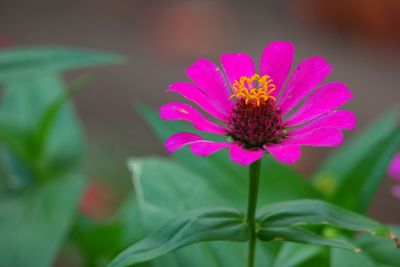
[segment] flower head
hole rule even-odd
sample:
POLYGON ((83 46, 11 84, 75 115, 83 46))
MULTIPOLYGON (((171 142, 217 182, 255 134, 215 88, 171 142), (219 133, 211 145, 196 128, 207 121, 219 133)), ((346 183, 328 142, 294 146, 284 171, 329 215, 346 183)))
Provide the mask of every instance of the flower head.
POLYGON ((225 148, 229 149, 231 160, 243 165, 247 165, 261 158, 265 153, 269 153, 277 160, 283 163, 292 164, 298 160, 301 154, 300 146, 338 146, 343 140, 342 130, 354 129, 357 120, 353 113, 343 110, 335 110, 352 98, 350 90, 341 82, 330 82, 322 86, 318 87, 332 71, 332 67, 321 57, 311 57, 299 63, 287 80, 294 56, 293 44, 286 42, 273 42, 266 46, 261 58, 259 71, 256 70, 253 60, 244 53, 222 55, 221 62, 224 72, 214 63, 205 59, 200 59, 185 71, 192 83, 178 82, 171 85, 168 89, 181 95, 201 108, 209 117, 204 115, 192 106, 179 102, 165 104, 160 110, 161 118, 167 120, 185 120, 191 122, 197 130, 227 137, 225 142, 217 142, 205 139, 197 134, 182 132, 169 137, 165 143, 166 150, 171 153, 188 145, 193 153, 200 156, 207 156, 225 148))
MULTIPOLYGON (((400 152, 398 152, 394 157, 389 166, 388 171, 388 175, 395 181, 400 182, 400 152)), ((400 185, 395 185, 392 189, 392 191, 393 195, 399 198, 400 198, 400 185)))

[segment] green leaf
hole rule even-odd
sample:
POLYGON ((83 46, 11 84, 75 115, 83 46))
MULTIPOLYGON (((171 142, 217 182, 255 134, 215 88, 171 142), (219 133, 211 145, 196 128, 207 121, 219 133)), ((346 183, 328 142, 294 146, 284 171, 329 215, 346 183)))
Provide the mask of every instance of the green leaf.
POLYGON ((72 234, 71 235, 73 239, 78 245, 85 257, 86 266, 104 266, 122 249, 123 231, 122 225, 119 221, 113 220, 101 222, 95 222, 83 216, 79 216, 72 230, 72 234))
POLYGON ((332 201, 343 207, 360 212, 365 213, 370 205, 376 192, 378 189, 381 182, 386 176, 387 169, 393 157, 400 147, 400 128, 395 128, 385 139, 381 141, 371 150, 369 154, 365 155, 359 163, 349 172, 345 178, 345 183, 340 184, 332 198, 332 201))
MULTIPOLYGON (((380 265, 394 266, 398 266, 400 262, 400 254, 399 250, 393 249, 393 241, 381 238, 381 239, 372 238, 371 236, 360 236, 357 241, 357 244, 361 247, 364 252, 368 254, 370 258, 380 265)), ((391 227, 392 232, 399 236, 400 234, 400 228, 391 227)))
POLYGON ((287 242, 288 243, 284 243, 273 263, 272 267, 295 267, 304 262, 312 258, 321 252, 322 248, 318 246, 312 245, 299 244, 287 242))
POLYGON ((147 227, 159 227, 160 223, 164 223, 172 218, 189 210, 202 207, 225 206, 228 202, 223 199, 202 177, 193 172, 170 160, 154 157, 139 159, 131 159, 128 163, 129 168, 133 174, 133 181, 138 203, 140 210, 144 212, 143 217, 146 223, 147 227))
POLYGON ((29 149, 29 136, 21 129, 16 127, 10 123, 5 123, 0 121, 0 149, 2 150, 3 158, 0 162, 2 162, 0 170, 2 171, 1 176, 9 176, 8 173, 13 171, 10 169, 14 169, 15 166, 9 166, 16 163, 15 157, 19 158, 21 162, 33 169, 35 167, 31 161, 31 157, 29 149), (2 146, 5 146, 9 149, 1 149, 2 146))
POLYGON ((335 238, 326 238, 302 228, 306 226, 331 226, 345 230, 367 232, 376 236, 391 237, 391 233, 387 227, 361 215, 355 213, 335 206, 320 200, 299 200, 297 201, 289 201, 270 205, 260 210, 257 219, 259 226, 258 235, 261 240, 269 241, 270 240, 282 240, 324 245, 358 251, 358 249, 344 240, 335 238))
POLYGON ((12 197, 4 198, 0 199, 0 266, 27 267, 41 267, 52 266, 54 260, 61 245, 65 238, 73 218, 80 195, 84 185, 84 181, 82 177, 78 175, 72 174, 70 176, 64 177, 45 184, 41 184, 40 187, 34 187, 20 195, 12 197))
MULTIPOLYGON (((130 217, 135 219, 135 223, 130 227, 137 226, 137 220, 140 220, 147 233, 154 231, 169 220, 184 213, 189 210, 202 207, 212 207, 225 205, 230 202, 216 192, 208 180, 197 174, 170 160, 158 158, 145 158, 143 159, 133 159, 129 161, 128 165, 133 174, 134 186, 137 194, 137 205, 140 211, 134 210, 130 217)), ((193 267, 210 266, 225 266, 238 267, 243 265, 246 260, 247 254, 247 249, 245 245, 238 243, 226 243, 220 244, 207 243, 203 244, 196 244, 179 250, 171 254, 152 261, 152 263, 161 266, 189 266, 193 267), (229 258, 224 255, 231 255, 229 258)), ((268 263, 271 259, 270 252, 265 249, 258 248, 257 260, 259 264, 264 263, 268 263)), ((131 233, 134 229, 127 231, 131 233)))
POLYGON ((25 141, 22 145, 30 156, 28 165, 35 166, 33 171, 37 178, 42 178, 44 172, 59 172, 75 168, 80 164, 83 157, 83 138, 80 126, 75 113, 70 104, 64 105, 59 112, 48 136, 46 148, 43 157, 38 158, 38 154, 39 150, 36 146, 36 139, 37 128, 47 109, 64 94, 64 85, 61 79, 58 75, 42 75, 42 76, 26 78, 22 77, 18 80, 12 81, 6 84, 0 108, 0 122, 13 125, 16 128, 21 129, 23 135, 27 136, 27 138, 17 140, 25 141))
POLYGON ((51 73, 54 74, 69 70, 92 66, 116 63, 120 63, 124 61, 123 57, 115 55, 80 49, 54 48, 16 48, 18 49, 5 50, 1 50, 0 55, 0 82, 6 82, 10 80, 15 80, 22 77, 31 76, 37 77, 51 73))
POLYGON ((349 140, 348 143, 337 150, 327 159, 318 172, 314 180, 314 184, 327 196, 330 201, 341 206, 360 212, 365 212, 371 201, 379 184, 384 177, 386 170, 391 158, 400 145, 399 137, 400 133, 398 124, 399 112, 397 108, 387 113, 371 126, 364 130, 360 135, 349 140))
POLYGON ((68 102, 83 86, 87 84, 88 80, 90 77, 86 75, 81 77, 74 81, 64 90, 60 94, 45 110, 42 117, 39 119, 37 127, 36 147, 39 151, 36 153, 38 157, 42 156, 43 150, 45 150, 47 145, 47 141, 57 120, 62 109, 68 102))
POLYGON ((133 245, 124 251, 109 264, 109 267, 120 267, 147 261, 166 254, 181 247, 191 244, 204 241, 214 241, 218 240, 242 242, 247 241, 249 236, 249 232, 248 225, 244 223, 244 214, 232 209, 222 208, 209 208, 205 209, 193 210, 178 218, 170 222, 158 231, 139 242, 133 245))
POLYGON ((331 247, 334 247, 353 251, 358 252, 359 248, 348 242, 341 239, 333 238, 327 238, 306 230, 302 228, 293 226, 292 227, 276 226, 278 227, 270 226, 266 226, 260 228, 258 235, 259 239, 263 241, 288 241, 309 244, 331 247))
POLYGON ((331 261, 330 266, 333 267, 355 266, 370 267, 378 267, 378 265, 373 262, 366 253, 356 253, 348 251, 337 249, 332 249, 331 252, 331 261))
POLYGON ((17 190, 3 190, 2 198, 0 202, 0 266, 51 266, 59 248, 69 229, 84 182, 75 172, 83 157, 83 141, 81 129, 71 104, 66 102, 70 93, 65 91, 61 75, 62 71, 94 65, 119 62, 120 58, 115 56, 80 50, 54 49, 16 49, 14 50, 1 50, 0 55, 0 85, 3 89, 0 107, 0 145, 2 174, 10 179, 9 184, 25 184, 17 190), (46 180, 50 181, 37 183, 33 180, 46 180), (40 143, 46 143, 43 150, 40 143))
POLYGON ((326 247, 319 247, 322 248, 321 252, 313 257, 304 262, 297 266, 300 267, 329 267, 330 265, 330 248, 326 247))
POLYGON ((289 201, 273 204, 263 208, 259 212, 258 220, 262 225, 275 226, 292 226, 315 225, 327 225, 349 230, 354 231, 361 231, 370 233, 372 235, 388 237, 390 233, 389 228, 366 217, 320 200, 306 200, 289 201))
POLYGON ((366 155, 382 140, 392 133, 395 128, 397 128, 399 115, 400 111, 397 109, 391 109, 378 119, 371 125, 367 128, 362 130, 355 136, 347 140, 346 144, 342 146, 330 154, 330 155, 321 166, 317 173, 317 177, 325 173, 334 175, 333 178, 338 182, 344 182, 343 180, 351 170, 355 168, 365 155, 366 155))
POLYGON ((143 238, 146 232, 145 227, 142 223, 141 214, 136 196, 135 197, 132 193, 124 202, 120 207, 115 216, 114 215, 114 220, 118 221, 121 225, 121 228, 123 232, 122 236, 123 238, 121 245, 121 249, 122 249, 130 244, 135 242, 143 238))
MULTIPOLYGON (((83 140, 80 126, 71 105, 59 105, 61 98, 65 97, 64 84, 61 77, 61 72, 68 70, 96 65, 121 62, 121 57, 97 52, 74 49, 62 49, 53 48, 49 49, 24 49, 2 50, 0 54, 0 86, 4 88, 0 106, 0 125, 10 125, 19 131, 13 136, 18 136, 17 141, 13 140, 0 138, 16 159, 21 161, 28 166, 30 174, 38 179, 55 172, 57 176, 62 172, 76 168, 81 162, 83 155, 83 140), (41 148, 42 141, 37 142, 37 139, 46 139, 46 145, 43 157, 40 157, 42 153, 41 148), (54 115, 50 116, 45 115, 53 105, 54 115)), ((9 169, 7 176, 11 176, 15 171, 8 161, 0 163, 9 169)), ((4 137, 2 127, 0 127, 0 135, 4 137)))
POLYGON ((262 159, 261 173, 259 206, 260 206, 276 202, 307 198, 314 198, 318 199, 323 197, 311 184, 307 179, 289 167, 289 166, 277 163, 272 157, 267 156, 262 159))

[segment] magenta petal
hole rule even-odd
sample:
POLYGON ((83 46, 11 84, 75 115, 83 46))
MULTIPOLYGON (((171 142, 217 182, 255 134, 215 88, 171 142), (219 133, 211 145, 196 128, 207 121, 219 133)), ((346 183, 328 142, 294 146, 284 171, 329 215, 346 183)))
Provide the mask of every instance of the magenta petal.
POLYGON ((189 133, 185 132, 181 132, 171 136, 165 141, 164 146, 167 152, 169 153, 173 153, 179 149, 187 145, 197 141, 204 140, 202 137, 196 134, 189 133))
POLYGON ((244 53, 239 53, 237 54, 226 54, 221 56, 221 63, 224 69, 230 83, 233 84, 235 80, 239 81, 242 76, 249 77, 253 76, 255 73, 255 68, 253 60, 251 57, 244 53))
POLYGON ((283 145, 272 145, 264 146, 265 149, 278 161, 282 163, 288 164, 292 164, 296 163, 299 159, 301 155, 301 150, 299 146, 297 145, 287 145, 281 144, 283 145))
POLYGON ((201 131, 217 134, 225 134, 226 132, 225 128, 221 126, 210 121, 205 117, 196 109, 184 103, 175 102, 173 103, 168 103, 164 105, 160 108, 160 115, 161 119, 168 120, 185 120, 191 122, 195 128, 201 131))
POLYGON ((266 46, 261 57, 260 68, 260 75, 269 75, 273 80, 273 82, 276 86, 276 90, 272 94, 274 97, 278 96, 281 89, 287 77, 289 72, 292 65, 294 54, 294 47, 292 43, 286 42, 272 42, 266 46))
POLYGON ((223 74, 215 63, 205 59, 201 59, 188 68, 186 69, 186 73, 191 80, 201 89, 202 89, 209 99, 215 103, 222 109, 227 113, 230 114, 232 107, 232 101, 230 100, 230 96, 231 92, 223 74))
POLYGON ((184 146, 189 145, 192 152, 193 153, 200 156, 207 156, 217 152, 222 149, 230 147, 231 143, 227 142, 215 142, 203 139, 202 137, 196 134, 183 132, 172 135, 166 141, 164 145, 168 153, 173 153, 184 146))
POLYGON ((298 125, 311 120, 320 116, 339 107, 349 101, 353 97, 348 87, 342 83, 338 82, 331 82, 318 89, 309 96, 301 107, 290 117, 288 119, 285 124, 288 126, 298 125))
POLYGON ((216 142, 205 140, 203 141, 194 142, 194 143, 190 145, 190 148, 193 154, 195 154, 199 156, 208 156, 217 152, 225 148, 229 148, 231 146, 231 142, 216 142))
POLYGON ((297 66, 292 75, 283 93, 282 98, 279 105, 282 110, 282 114, 284 115, 293 109, 308 93, 320 83, 329 75, 332 70, 332 66, 329 65, 323 58, 319 57, 313 57, 303 61, 297 66))
POLYGON ((177 93, 196 104, 205 111, 213 116, 218 119, 224 121, 228 121, 230 116, 226 111, 222 109, 216 104, 212 101, 210 99, 205 93, 198 88, 192 84, 185 82, 178 82, 171 85, 166 91, 172 91, 177 93))
POLYGON ((348 130, 355 128, 357 122, 357 118, 354 113, 344 110, 338 110, 329 113, 314 120, 298 128, 293 129, 288 131, 288 136, 297 135, 305 135, 319 129, 326 128, 332 128, 348 130))
POLYGON ((341 144, 343 140, 343 136, 342 132, 338 129, 330 128, 322 128, 324 129, 319 129, 309 133, 305 135, 296 135, 290 136, 286 141, 285 139, 285 144, 290 145, 297 145, 320 146, 337 146, 341 144))
POLYGON ((388 175, 395 179, 395 180, 400 181, 400 153, 397 153, 394 157, 390 164, 389 168, 388 169, 388 175))
POLYGON ((242 165, 248 165, 260 159, 265 153, 264 151, 260 149, 254 150, 247 150, 243 148, 239 145, 235 143, 231 143, 230 153, 230 157, 232 161, 238 163, 242 165))

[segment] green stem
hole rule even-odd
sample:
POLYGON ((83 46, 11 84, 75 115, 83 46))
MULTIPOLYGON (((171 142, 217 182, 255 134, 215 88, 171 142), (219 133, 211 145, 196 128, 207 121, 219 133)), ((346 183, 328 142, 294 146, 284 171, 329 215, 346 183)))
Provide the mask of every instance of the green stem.
POLYGON ((247 218, 247 222, 249 225, 251 231, 248 250, 248 267, 254 267, 255 252, 256 246, 256 223, 255 219, 257 203, 258 195, 259 182, 260 172, 261 159, 250 165, 249 170, 249 186, 248 201, 247 218))

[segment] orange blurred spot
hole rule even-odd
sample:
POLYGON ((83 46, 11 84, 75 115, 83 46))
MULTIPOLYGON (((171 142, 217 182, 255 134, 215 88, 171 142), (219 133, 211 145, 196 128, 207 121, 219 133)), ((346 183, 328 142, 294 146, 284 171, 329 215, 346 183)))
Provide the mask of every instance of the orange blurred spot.
POLYGON ((81 213, 87 216, 92 219, 97 220, 104 219, 111 215, 114 210, 116 206, 116 198, 112 190, 106 184, 101 182, 97 180, 92 180, 89 184, 86 189, 80 202, 79 209, 81 213))

